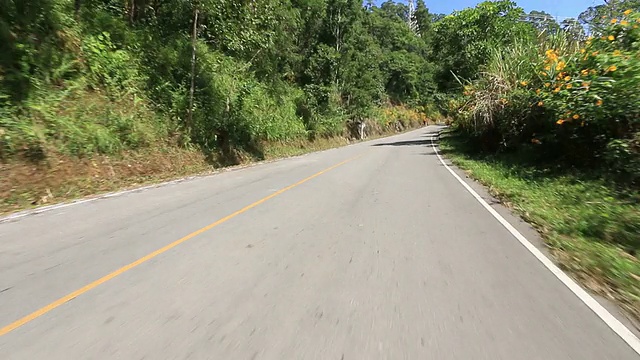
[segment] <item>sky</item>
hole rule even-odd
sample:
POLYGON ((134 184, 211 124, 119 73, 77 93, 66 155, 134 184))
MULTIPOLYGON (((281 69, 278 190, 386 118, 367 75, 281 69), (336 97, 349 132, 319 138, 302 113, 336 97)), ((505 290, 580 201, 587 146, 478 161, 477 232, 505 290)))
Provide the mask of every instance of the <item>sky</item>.
MULTIPOLYGON (((553 16, 557 16, 561 20, 566 17, 576 17, 590 6, 599 5, 605 2, 602 0, 515 0, 515 2, 527 12, 534 10, 545 11, 549 13, 553 16)), ((446 14, 450 13, 454 10, 461 10, 468 7, 473 7, 481 1, 467 0, 424 0, 431 13, 442 13, 446 14)), ((376 0, 377 5, 385 1, 383 0, 376 0)), ((399 2, 407 3, 407 0, 395 0, 399 2)))

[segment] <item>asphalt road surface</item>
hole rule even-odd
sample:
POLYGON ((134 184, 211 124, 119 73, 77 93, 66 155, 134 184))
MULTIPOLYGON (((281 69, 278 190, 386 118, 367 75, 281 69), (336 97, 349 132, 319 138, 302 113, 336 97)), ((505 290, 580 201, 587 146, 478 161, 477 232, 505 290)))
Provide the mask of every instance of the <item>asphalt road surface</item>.
MULTIPOLYGON (((437 127, 428 127, 410 133, 154 188, 56 209, 0 224, 0 359, 406 359, 616 359, 640 359, 634 349, 508 231, 441 163, 429 141, 437 127)), ((492 206, 535 244, 535 234, 497 205, 492 206)))

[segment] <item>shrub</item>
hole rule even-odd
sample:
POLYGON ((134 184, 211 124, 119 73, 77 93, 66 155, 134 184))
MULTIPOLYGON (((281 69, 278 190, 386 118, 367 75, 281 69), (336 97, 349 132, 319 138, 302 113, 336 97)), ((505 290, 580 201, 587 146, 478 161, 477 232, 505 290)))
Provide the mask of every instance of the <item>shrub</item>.
POLYGON ((87 36, 83 42, 83 51, 87 61, 89 73, 98 84, 101 84, 111 90, 122 91, 137 88, 137 85, 142 82, 143 78, 138 71, 138 60, 127 51, 123 49, 119 49, 114 45, 108 32, 104 32, 96 36, 87 36))
POLYGON ((460 104, 456 124, 475 137, 488 150, 494 150, 535 146, 539 153, 561 158, 575 165, 604 164, 620 175, 632 181, 640 180, 640 147, 638 143, 640 128, 640 92, 636 91, 640 79, 640 14, 627 11, 622 19, 611 19, 602 37, 589 39, 583 43, 574 42, 566 33, 540 39, 540 46, 533 46, 525 40, 506 47, 499 47, 492 49, 488 64, 483 68, 479 79, 466 83, 464 104, 460 104))
POLYGON ((640 79, 640 28, 640 15, 629 11, 622 19, 611 19, 610 24, 605 30, 602 37, 587 40, 579 50, 572 53, 562 55, 553 49, 547 49, 541 67, 537 92, 540 105, 546 108, 553 116, 555 140, 563 145, 563 150, 569 154, 575 151, 586 152, 588 156, 581 156, 586 160, 593 158, 600 159, 617 170, 637 178, 640 174, 633 165, 627 167, 621 163, 637 163, 640 156, 635 140, 640 129, 640 93, 636 90, 640 79))

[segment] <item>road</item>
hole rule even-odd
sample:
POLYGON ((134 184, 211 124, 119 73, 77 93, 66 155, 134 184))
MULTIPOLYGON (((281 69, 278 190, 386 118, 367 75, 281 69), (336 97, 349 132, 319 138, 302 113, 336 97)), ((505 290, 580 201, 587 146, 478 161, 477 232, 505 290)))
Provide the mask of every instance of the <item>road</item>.
MULTIPOLYGON (((429 127, 401 135, 233 171, 57 209, 0 224, 0 353, 3 359, 503 359, 640 359, 639 355, 462 186, 437 157, 429 141, 437 127, 429 127)), ((498 205, 492 206, 534 243, 536 234, 498 205)))

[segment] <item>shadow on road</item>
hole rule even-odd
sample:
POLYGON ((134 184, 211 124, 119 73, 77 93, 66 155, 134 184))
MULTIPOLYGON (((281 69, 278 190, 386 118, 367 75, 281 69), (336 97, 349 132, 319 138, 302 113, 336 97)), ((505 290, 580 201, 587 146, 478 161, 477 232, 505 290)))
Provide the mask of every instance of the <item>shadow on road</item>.
POLYGON ((420 139, 422 140, 417 140, 401 141, 384 143, 380 143, 372 145, 373 146, 377 147, 382 146, 405 146, 426 145, 430 145, 432 140, 428 139, 420 139))
POLYGON ((431 147, 432 144, 437 144, 439 139, 438 138, 438 131, 437 130, 433 131, 426 131, 421 137, 424 139, 398 141, 382 143, 373 144, 372 146, 376 147, 385 146, 418 146, 422 145, 431 147))

